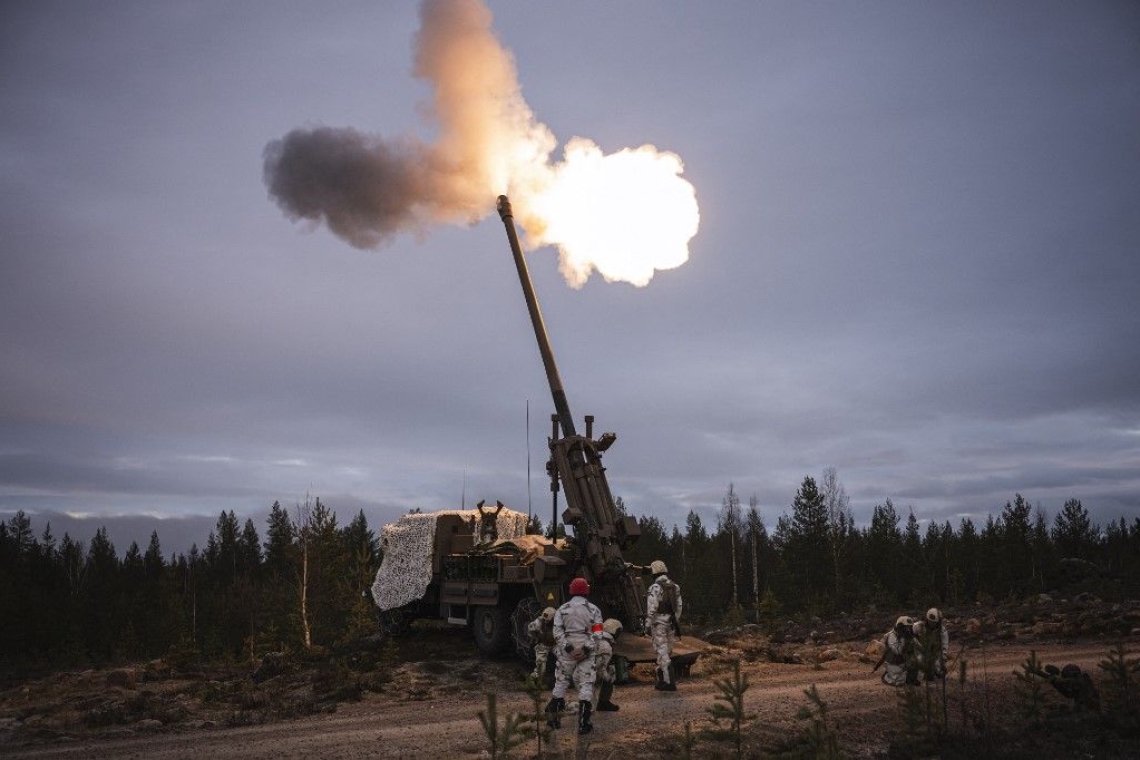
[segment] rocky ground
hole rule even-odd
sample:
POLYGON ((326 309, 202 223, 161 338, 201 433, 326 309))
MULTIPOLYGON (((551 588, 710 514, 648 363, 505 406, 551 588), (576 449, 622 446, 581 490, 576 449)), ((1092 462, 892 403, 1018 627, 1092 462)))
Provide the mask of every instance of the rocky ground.
MULTIPOLYGON (((388 643, 376 638, 336 652, 316 652, 304 659, 270 655, 257 663, 203 666, 180 656, 116 669, 58 673, 6 686, 0 693, 0 754, 13 757, 241 757, 489 757, 489 743, 478 716, 488 710, 487 694, 495 694, 500 724, 506 714, 533 713, 534 703, 524 686, 525 666, 515 661, 480 658, 462 630, 420 624, 408 639, 388 643)), ((870 671, 878 653, 873 642, 889 627, 897 613, 868 611, 829 620, 783 621, 770 626, 771 636, 756 624, 697 631, 710 644, 676 694, 655 692, 650 666, 636 666, 632 681, 614 692, 622 711, 596 716, 596 731, 582 740, 569 727, 553 733, 543 750, 549 757, 682 757, 688 728, 694 757, 733 756, 734 744, 709 738, 710 711, 736 662, 750 681, 744 708, 754 716, 742 730, 744 756, 802 749, 831 731, 844 754, 861 757, 899 755, 909 743, 900 691, 883 686, 870 671), (826 708, 825 718, 804 693, 814 685, 826 708)), ((966 683, 948 682, 946 720, 961 756, 1003 753, 1005 757, 1140 757, 1140 742, 1088 722, 1101 719, 1082 710, 1043 682, 1040 697, 1046 719, 1034 732, 1018 731, 1024 689, 1013 676, 1033 650, 1043 664, 1075 664, 1100 680, 1099 664, 1119 642, 1135 657, 1140 646, 1140 602, 1108 603, 1087 596, 1070 599, 1039 598, 1024 604, 946 610, 954 657, 968 663, 966 683), (1101 737, 1101 745, 1084 747, 1084 733, 1101 737), (1056 737, 1050 728, 1058 717, 1069 722, 1056 737)), ((533 737, 511 753, 513 757, 535 757, 538 743, 533 737)))

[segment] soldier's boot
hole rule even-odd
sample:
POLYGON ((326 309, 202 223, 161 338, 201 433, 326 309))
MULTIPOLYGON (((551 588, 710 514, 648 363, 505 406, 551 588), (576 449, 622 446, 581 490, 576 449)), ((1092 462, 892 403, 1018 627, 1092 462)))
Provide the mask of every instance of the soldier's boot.
POLYGON ((656 677, 655 690, 663 690, 666 684, 665 683, 663 671, 659 668, 655 671, 656 677))
POLYGON ((561 727, 560 717, 562 711, 565 707, 564 699, 560 697, 555 697, 550 700, 544 711, 548 714, 547 721, 548 727, 556 729, 561 727))
POLYGON ((658 688, 663 691, 677 691, 675 667, 671 662, 664 675, 663 682, 658 688))
POLYGON ((592 731, 593 727, 591 717, 592 706, 590 700, 580 700, 579 704, 578 729, 578 734, 586 734, 592 731))
POLYGON ((597 707, 597 711, 618 711, 620 707, 611 701, 614 686, 613 683, 603 682, 600 688, 599 701, 597 707))

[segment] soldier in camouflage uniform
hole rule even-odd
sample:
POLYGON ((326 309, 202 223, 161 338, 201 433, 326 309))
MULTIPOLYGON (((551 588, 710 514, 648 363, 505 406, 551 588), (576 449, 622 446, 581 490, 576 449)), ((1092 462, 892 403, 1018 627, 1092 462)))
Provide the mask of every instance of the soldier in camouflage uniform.
POLYGON ((917 676, 917 670, 915 666, 913 620, 908 616, 899 616, 894 627, 883 639, 885 649, 882 662, 886 665, 882 678, 884 684, 898 687, 914 682, 917 676))
POLYGON ((650 635, 657 655, 657 682, 655 686, 656 690, 676 691, 676 676, 672 660, 672 653, 676 638, 680 631, 678 622, 682 611, 682 600, 680 586, 668 578, 666 564, 660 560, 654 560, 649 567, 654 579, 648 590, 646 628, 650 635))
POLYGON ((925 676, 926 680, 944 679, 947 672, 947 663, 949 648, 949 638, 940 609, 930 608, 926 613, 924 619, 914 623, 913 628, 915 657, 918 668, 925 676))
POLYGON ((611 701, 616 675, 616 669, 612 659, 612 647, 623 628, 621 622, 612 618, 604 621, 602 633, 595 656, 595 666, 598 683, 598 700, 595 709, 599 711, 618 711, 620 707, 611 701))
POLYGON ((594 654, 597 649, 603 629, 603 620, 600 610, 586 599, 590 587, 584 578, 575 578, 568 587, 572 597, 556 611, 553 625, 557 656, 556 680, 551 699, 546 708, 548 725, 553 728, 560 728, 560 713, 565 707, 565 695, 572 680, 578 688, 579 706, 579 734, 589 733, 592 729, 591 719, 593 690, 596 677, 594 654))
POLYGON ((534 646, 535 667, 531 674, 535 684, 541 684, 546 674, 548 655, 555 642, 553 631, 553 622, 556 611, 554 607, 547 607, 537 618, 529 623, 527 629, 529 637, 534 646))

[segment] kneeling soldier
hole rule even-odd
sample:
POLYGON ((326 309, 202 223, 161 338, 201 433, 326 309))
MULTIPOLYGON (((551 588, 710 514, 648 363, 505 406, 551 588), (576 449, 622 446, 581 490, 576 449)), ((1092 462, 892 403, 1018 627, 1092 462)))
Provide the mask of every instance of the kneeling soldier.
POLYGON ((616 675, 616 669, 612 659, 613 655, 612 646, 623 629, 621 622, 612 618, 604 621, 603 630, 595 657, 595 665, 598 682, 599 692, 596 710, 601 711, 619 711, 619 706, 611 701, 616 675))

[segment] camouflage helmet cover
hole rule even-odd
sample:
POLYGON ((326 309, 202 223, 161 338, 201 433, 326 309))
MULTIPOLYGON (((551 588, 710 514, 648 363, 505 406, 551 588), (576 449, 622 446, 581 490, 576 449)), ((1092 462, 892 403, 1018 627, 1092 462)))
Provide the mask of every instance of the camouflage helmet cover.
POLYGON ((603 628, 604 632, 615 638, 623 631, 623 625, 618 619, 610 618, 603 621, 603 628))
POLYGON ((544 620, 549 621, 553 620, 556 613, 555 607, 546 607, 541 614, 541 616, 544 620))
POLYGON ((650 565, 650 571, 652 575, 666 574, 668 571, 666 564, 661 560, 654 560, 650 565))
POLYGON ((897 618, 895 626, 896 628, 909 627, 913 626, 913 622, 914 622, 912 618, 904 615, 897 618))
POLYGON ((941 624, 942 620, 942 615, 939 609, 933 607, 928 609, 925 615, 925 619, 927 623, 936 626, 941 624))

